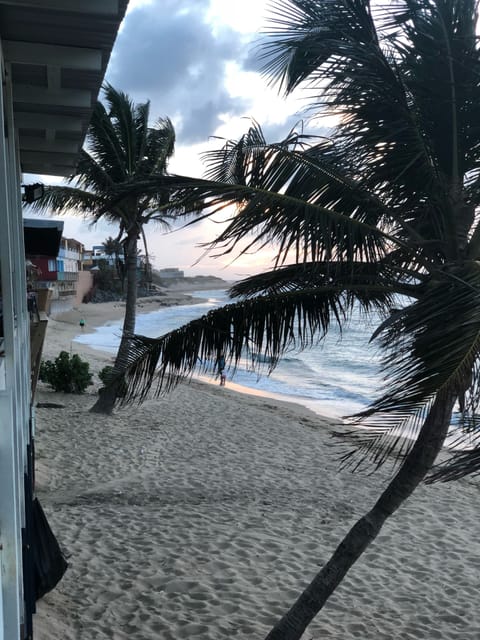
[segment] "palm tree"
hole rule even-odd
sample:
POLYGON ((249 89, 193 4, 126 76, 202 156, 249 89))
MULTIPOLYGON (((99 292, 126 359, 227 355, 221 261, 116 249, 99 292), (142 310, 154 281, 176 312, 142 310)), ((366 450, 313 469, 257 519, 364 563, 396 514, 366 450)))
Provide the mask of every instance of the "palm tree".
POLYGON ((451 479, 480 472, 479 403, 480 337, 480 55, 477 37, 477 2, 473 0, 401 0, 373 7, 365 0, 274 0, 271 26, 263 52, 266 73, 288 93, 305 85, 313 98, 313 112, 333 116, 337 122, 329 139, 315 139, 293 132, 279 144, 267 144, 257 124, 237 142, 227 142, 220 151, 205 156, 210 167, 205 180, 195 182, 173 176, 168 186, 177 189, 178 205, 203 217, 234 203, 237 212, 212 245, 226 252, 254 250, 273 243, 279 247, 274 269, 239 282, 230 292, 238 300, 155 340, 136 336, 126 365, 127 401, 142 399, 152 386, 159 394, 221 351, 233 365, 250 349, 268 355, 272 367, 287 347, 305 347, 324 335, 333 321, 342 325, 356 305, 366 312, 379 310, 384 318, 372 337, 383 347, 385 386, 367 410, 355 418, 366 428, 351 436, 354 447, 344 455, 345 464, 379 466, 394 452, 395 474, 375 504, 352 528, 319 573, 268 635, 268 640, 298 640, 358 558, 378 534, 384 524, 423 480, 451 479), (472 449, 453 454, 447 462, 433 467, 449 429, 457 399, 464 428, 474 434, 472 449))
MULTIPOLYGON (((129 336, 135 331, 137 288, 137 266, 138 240, 141 235, 145 241, 144 226, 152 221, 167 227, 171 214, 168 210, 168 198, 162 193, 146 195, 134 187, 147 178, 154 179, 160 183, 166 174, 168 162, 174 151, 175 133, 171 121, 167 118, 159 119, 154 127, 149 127, 149 103, 134 104, 127 95, 106 84, 103 93, 105 105, 99 101, 95 105, 87 136, 87 148, 82 150, 76 170, 68 179, 69 185, 46 188, 44 197, 35 203, 36 208, 46 209, 55 214, 78 212, 96 223, 102 218, 119 226, 119 233, 114 243, 123 247, 127 287, 125 314, 121 340, 114 368, 118 374, 121 370, 120 364, 126 357, 129 350, 129 336), (116 194, 118 188, 122 188, 122 195, 119 199, 116 194)), ((115 400, 115 389, 113 385, 100 395, 92 410, 110 414, 115 400)))
POLYGON ((124 264, 120 256, 123 252, 123 248, 121 243, 119 239, 109 236, 102 244, 104 251, 107 256, 114 256, 115 263, 115 267, 117 274, 122 286, 122 292, 124 285, 125 273, 124 264))

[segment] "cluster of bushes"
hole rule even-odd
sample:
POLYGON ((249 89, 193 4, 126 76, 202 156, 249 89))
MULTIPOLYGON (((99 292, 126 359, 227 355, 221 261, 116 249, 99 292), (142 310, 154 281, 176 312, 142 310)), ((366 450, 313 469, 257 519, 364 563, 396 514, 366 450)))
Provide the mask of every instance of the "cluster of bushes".
MULTIPOLYGON (((59 355, 52 361, 50 360, 42 361, 39 373, 39 379, 48 384, 57 392, 80 394, 85 392, 88 386, 93 384, 92 380, 93 375, 90 371, 89 363, 83 360, 76 354, 70 355, 65 351, 61 351, 59 355)), ((107 366, 100 371, 98 376, 105 387, 111 379, 113 372, 113 367, 107 366)))
POLYGON ((92 374, 89 369, 89 363, 83 360, 76 354, 71 356, 65 351, 61 351, 54 361, 48 360, 41 363, 39 374, 40 380, 52 386, 55 391, 80 394, 84 392, 89 385, 93 384, 92 379, 92 374))

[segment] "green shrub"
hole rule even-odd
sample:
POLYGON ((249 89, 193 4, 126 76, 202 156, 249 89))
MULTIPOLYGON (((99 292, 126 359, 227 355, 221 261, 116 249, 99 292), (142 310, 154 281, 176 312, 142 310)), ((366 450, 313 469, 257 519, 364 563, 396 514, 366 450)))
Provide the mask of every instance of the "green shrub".
POLYGON ((39 376, 40 380, 52 386, 55 391, 60 391, 66 393, 73 393, 80 394, 84 392, 88 386, 92 384, 92 375, 89 370, 89 363, 83 360, 76 354, 70 356, 66 351, 62 351, 53 362, 49 360, 41 362, 39 376))
POLYGON ((109 382, 113 372, 113 367, 111 366, 105 366, 104 368, 99 371, 98 376, 104 386, 107 386, 108 382, 109 382))
MULTIPOLYGON (((114 377, 114 368, 111 366, 106 366, 101 370, 99 371, 98 376, 105 388, 111 382, 114 377)), ((120 383, 117 392, 117 397, 122 397, 126 394, 127 387, 124 381, 123 383, 120 383)))

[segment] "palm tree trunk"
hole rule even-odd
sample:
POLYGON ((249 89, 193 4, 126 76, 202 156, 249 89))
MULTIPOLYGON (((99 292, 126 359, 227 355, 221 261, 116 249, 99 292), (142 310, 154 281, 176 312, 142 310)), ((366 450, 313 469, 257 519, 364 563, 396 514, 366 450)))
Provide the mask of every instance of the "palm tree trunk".
POLYGON ((337 548, 328 563, 324 566, 290 609, 268 634, 265 640, 299 640, 305 630, 343 579, 348 571, 378 534, 387 518, 394 513, 413 492, 431 468, 443 444, 449 427, 456 396, 449 391, 440 391, 437 396, 422 427, 416 443, 405 459, 401 467, 373 508, 356 523, 337 548))
MULTIPOLYGON (((126 262, 127 280, 126 303, 125 313, 121 340, 114 366, 114 374, 120 374, 124 371, 130 348, 130 336, 135 332, 136 314, 137 290, 137 234, 134 229, 127 237, 126 248, 126 262)), ((122 383, 121 378, 117 378, 115 382, 100 390, 98 400, 89 411, 108 415, 112 413, 116 398, 118 397, 118 390, 122 383)))

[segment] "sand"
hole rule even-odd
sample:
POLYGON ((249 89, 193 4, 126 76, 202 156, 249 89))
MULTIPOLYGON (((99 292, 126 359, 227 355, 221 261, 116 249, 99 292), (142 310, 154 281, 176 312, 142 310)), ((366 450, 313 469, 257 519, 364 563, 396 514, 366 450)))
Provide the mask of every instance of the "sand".
MULTIPOLYGON (((96 640, 261 639, 327 559, 349 527, 373 504, 387 478, 386 470, 368 477, 338 471, 339 443, 331 438, 332 422, 298 405, 240 393, 226 388, 194 381, 181 385, 169 396, 117 411, 109 418, 87 412, 95 399, 96 387, 81 396, 57 394, 40 385, 37 401, 63 404, 61 408, 37 408, 37 493, 69 561, 69 569, 57 588, 39 602, 35 622, 36 640, 96 640)), ((479 484, 471 479, 454 483, 420 487, 412 499, 393 517, 304 635, 305 640, 389 640, 393 639, 474 640, 480 638, 480 565, 479 484)), ((120 316, 122 309, 110 303, 84 306, 50 323, 45 353, 51 358, 62 348, 82 354, 97 372, 110 358, 73 342, 80 316, 86 317, 87 329, 120 316)), ((152 310, 153 301, 142 309, 152 310)))

